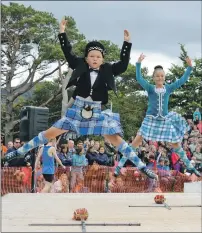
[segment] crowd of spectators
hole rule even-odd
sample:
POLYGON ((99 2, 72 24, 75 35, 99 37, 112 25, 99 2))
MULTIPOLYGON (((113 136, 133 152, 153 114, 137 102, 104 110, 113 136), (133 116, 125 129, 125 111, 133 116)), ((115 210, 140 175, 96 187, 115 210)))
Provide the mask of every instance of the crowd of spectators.
MULTIPOLYGON (((95 167, 100 166, 115 167, 122 156, 110 143, 110 142, 102 140, 100 141, 87 138, 84 141, 80 140, 75 141, 70 139, 62 142, 60 137, 57 142, 57 155, 65 166, 71 168, 71 178, 70 183, 68 178, 65 174, 61 174, 58 180, 56 180, 52 188, 52 192, 73 192, 84 183, 84 168, 90 165, 95 167)), ((174 170, 188 176, 192 174, 188 171, 183 162, 173 150, 170 143, 147 141, 144 140, 138 151, 138 155, 146 164, 149 168, 157 170, 159 175, 167 182, 174 179, 171 174, 170 170, 174 170)), ((187 120, 190 126, 190 130, 184 136, 182 143, 183 148, 186 152, 187 156, 196 169, 202 172, 202 125, 200 117, 196 114, 195 114, 192 121, 191 119, 187 120)), ((5 146, 1 137, 1 151, 2 157, 9 152, 18 149, 23 143, 19 138, 15 138, 13 142, 11 140, 5 146)), ((39 163, 35 172, 36 176, 36 185, 39 192, 43 183, 43 177, 41 173, 41 163, 39 163)), ((24 166, 31 166, 31 160, 25 158, 24 160, 15 159, 8 165, 14 167, 19 165, 24 166)), ((131 162, 128 159, 124 167, 134 167, 135 165, 131 162)), ((128 142, 129 144, 133 141, 133 136, 128 142)), ((124 173, 124 169, 122 169, 122 173, 124 173)), ((154 185, 152 182, 152 188, 154 185)))

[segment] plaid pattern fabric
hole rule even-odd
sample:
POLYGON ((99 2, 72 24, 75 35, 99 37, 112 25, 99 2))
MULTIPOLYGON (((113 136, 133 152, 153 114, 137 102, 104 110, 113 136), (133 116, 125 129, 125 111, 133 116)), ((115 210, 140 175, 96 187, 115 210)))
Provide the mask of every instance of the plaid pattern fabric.
POLYGON ((178 148, 174 148, 174 152, 176 152, 182 160, 188 169, 192 170, 194 167, 191 162, 188 158, 185 151, 184 151, 182 147, 178 148))
POLYGON ((146 166, 137 155, 134 150, 133 150, 131 146, 129 146, 124 140, 117 148, 119 152, 121 152, 123 155, 121 159, 118 164, 117 169, 116 167, 117 174, 120 172, 119 169, 122 168, 127 160, 128 159, 134 163, 138 169, 142 169, 143 167, 147 167, 146 166))
POLYGON ((184 118, 182 118, 179 114, 174 112, 170 112, 166 117, 165 119, 163 118, 155 118, 148 116, 145 117, 138 133, 140 135, 145 139, 148 140, 157 141, 161 141, 174 143, 181 142, 183 138, 185 133, 189 130, 189 126, 184 118))
POLYGON ((112 113, 109 109, 104 111, 101 111, 101 102, 98 102, 88 101, 80 97, 76 97, 76 99, 72 107, 68 109, 66 113, 66 117, 64 117, 55 123, 53 126, 54 127, 58 128, 75 132, 78 136, 83 135, 111 135, 118 134, 123 135, 123 133, 120 122, 120 118, 119 114, 115 113, 112 113), (90 119, 86 119, 81 116, 81 112, 83 108, 86 105, 93 107, 93 115, 90 119))

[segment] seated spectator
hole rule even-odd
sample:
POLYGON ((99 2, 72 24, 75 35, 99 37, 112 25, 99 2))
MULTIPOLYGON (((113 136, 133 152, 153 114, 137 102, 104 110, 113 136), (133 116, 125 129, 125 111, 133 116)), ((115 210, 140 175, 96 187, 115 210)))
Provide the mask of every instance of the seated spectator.
POLYGON ((180 171, 181 165, 179 156, 174 152, 172 152, 171 155, 171 163, 172 161, 171 167, 173 170, 180 171))
POLYGON ((199 137, 200 135, 200 133, 197 127, 197 125, 194 125, 192 130, 190 134, 190 137, 199 137))
POLYGON ((187 169, 186 170, 186 166, 182 160, 181 159, 179 160, 180 168, 179 172, 183 174, 185 174, 187 169))
POLYGON ((84 181, 85 180, 81 179, 78 178, 75 186, 72 191, 74 193, 88 193, 89 192, 88 187, 84 187, 84 181))
POLYGON ((163 157, 164 150, 162 146, 163 145, 159 145, 157 153, 154 154, 158 157, 155 157, 155 158, 158 164, 159 160, 163 157))
MULTIPOLYGON (((149 145, 152 146, 156 147, 155 148, 155 151, 152 152, 156 152, 156 151, 158 148, 158 142, 154 141, 149 141, 149 145)), ((151 146, 151 148, 152 148, 152 147, 151 146)))
POLYGON ((200 137, 202 133, 202 122, 201 120, 197 126, 198 129, 200 133, 200 137))
POLYGON ((158 148, 158 144, 155 142, 151 142, 151 144, 149 146, 149 152, 153 153, 155 157, 155 160, 157 158, 158 154, 157 150, 158 148))
POLYGON ((202 157, 201 146, 199 145, 197 145, 195 152, 193 154, 192 160, 194 156, 196 159, 195 160, 196 164, 196 168, 197 170, 200 166, 201 168, 202 162, 202 157))
POLYGON ((159 160, 158 166, 157 164, 157 169, 165 170, 164 163, 165 160, 162 158, 159 160))
POLYGON ((124 185, 124 180, 123 182, 124 177, 122 176, 117 177, 115 180, 114 180, 110 182, 109 186, 110 190, 110 192, 117 192, 115 193, 121 192, 125 192, 126 187, 124 185))
POLYGON ((200 135, 200 137, 198 139, 198 143, 202 148, 202 135, 200 135))
POLYGON ((192 154, 189 147, 187 143, 184 143, 183 148, 186 153, 187 156, 190 161, 191 159, 192 154))
POLYGON ((139 149, 138 156, 143 162, 147 164, 148 162, 148 160, 146 152, 146 148, 144 147, 140 147, 139 149))
POLYGON ((164 170, 166 171, 170 171, 170 166, 169 165, 170 163, 168 159, 165 159, 164 164, 164 170))
POLYGON ((188 141, 189 141, 189 147, 192 154, 195 152, 196 147, 198 143, 198 138, 196 137, 190 137, 188 141))
POLYGON ((185 133, 184 136, 183 140, 187 140, 189 138, 189 134, 187 133, 185 133))
MULTIPOLYGON (((195 168, 196 166, 196 157, 193 156, 190 162, 191 162, 191 163, 195 168)), ((192 174, 192 172, 188 169, 186 167, 186 171, 185 174, 189 176, 193 175, 192 174)))
POLYGON ((156 169, 156 162, 154 154, 151 153, 148 157, 148 161, 147 168, 152 169, 156 169))
POLYGON ((52 187, 51 192, 52 193, 68 193, 69 191, 69 184, 67 175, 63 173, 64 174, 61 174, 58 180, 58 181, 55 182, 52 187))

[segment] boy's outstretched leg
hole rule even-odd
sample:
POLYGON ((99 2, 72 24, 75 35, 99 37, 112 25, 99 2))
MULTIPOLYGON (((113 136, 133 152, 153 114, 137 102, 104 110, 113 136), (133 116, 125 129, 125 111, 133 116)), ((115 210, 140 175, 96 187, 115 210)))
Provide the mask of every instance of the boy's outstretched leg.
POLYGON ((67 130, 63 130, 53 127, 52 127, 47 130, 39 133, 38 136, 36 136, 31 140, 23 145, 23 146, 16 150, 5 155, 4 160, 4 162, 7 162, 11 160, 16 157, 23 156, 28 152, 33 149, 39 146, 47 143, 49 139, 51 139, 57 137, 57 136, 62 134, 66 132, 67 132, 67 130))

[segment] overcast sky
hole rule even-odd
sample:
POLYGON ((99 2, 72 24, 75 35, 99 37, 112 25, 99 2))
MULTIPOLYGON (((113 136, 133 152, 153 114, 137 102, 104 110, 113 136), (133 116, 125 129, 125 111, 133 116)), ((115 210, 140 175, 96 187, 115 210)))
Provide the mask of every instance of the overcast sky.
MULTIPOLYGON (((179 43, 185 44, 191 58, 197 57, 201 57, 201 26, 202 14, 201 1, 128 1, 83 1, 79 2, 63 1, 22 1, 17 2, 26 6, 31 5, 34 9, 51 12, 59 21, 65 15, 71 16, 75 19, 79 31, 85 35, 87 39, 102 39, 109 40, 121 46, 123 41, 123 30, 128 29, 131 34, 131 40, 133 44, 131 58, 133 65, 142 51, 147 57, 143 64, 149 68, 150 74, 153 70, 153 67, 158 64, 164 65, 165 69, 170 67, 171 63, 180 63, 178 57, 180 53, 179 43)), ((8 2, 2 2, 8 5, 8 2)))

